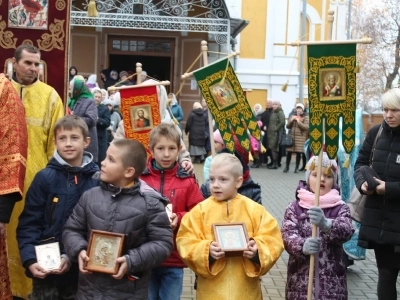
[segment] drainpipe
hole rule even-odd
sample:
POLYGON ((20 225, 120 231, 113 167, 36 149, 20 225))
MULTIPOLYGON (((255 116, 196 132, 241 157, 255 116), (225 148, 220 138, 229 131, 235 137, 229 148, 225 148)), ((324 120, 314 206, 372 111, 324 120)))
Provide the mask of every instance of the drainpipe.
POLYGON ((352 20, 351 22, 352 5, 352 0, 349 0, 348 5, 348 12, 347 29, 347 38, 348 40, 351 39, 351 24, 352 20))
MULTIPOLYGON (((236 38, 233 38, 231 37, 230 41, 232 52, 235 52, 236 50, 236 46, 237 42, 236 38)), ((233 68, 236 72, 237 64, 237 56, 236 54, 233 58, 233 68)))
MULTIPOLYGON (((304 103, 304 80, 305 64, 304 60, 305 50, 306 45, 301 45, 300 48, 300 63, 299 84, 299 101, 300 103, 304 103)), ((306 21, 306 14, 307 0, 303 0, 302 4, 303 4, 301 20, 301 41, 305 41, 306 21)))

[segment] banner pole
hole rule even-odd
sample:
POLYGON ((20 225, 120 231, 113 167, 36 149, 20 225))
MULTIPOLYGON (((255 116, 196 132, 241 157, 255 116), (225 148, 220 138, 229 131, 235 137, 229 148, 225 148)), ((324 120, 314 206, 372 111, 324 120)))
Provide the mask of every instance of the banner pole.
MULTIPOLYGON (((322 125, 323 143, 319 155, 318 153, 317 172, 316 189, 315 191, 314 206, 320 207, 319 206, 320 188, 322 168, 323 148, 325 144, 325 118, 323 118, 322 121, 322 125)), ((316 255, 312 254, 314 255, 310 255, 309 279, 308 283, 308 287, 307 300, 312 300, 313 290, 313 284, 315 265, 316 255)), ((312 226, 312 238, 316 238, 318 235, 317 227, 314 223, 312 226)))
POLYGON ((142 71, 142 64, 140 63, 136 63, 136 70, 137 76, 136 76, 137 78, 136 85, 140 85, 142 82, 142 77, 141 79, 142 71))
MULTIPOLYGON (((323 141, 322 146, 320 152, 318 156, 317 173, 316 189, 315 191, 314 206, 319 207, 320 187, 322 168, 323 149, 325 144, 325 117, 322 120, 322 131, 323 141)), ((308 287, 307 300, 312 300, 313 292, 313 288, 315 265, 316 255, 314 254, 310 256, 310 260, 309 275, 308 287)), ((327 18, 328 24, 328 40, 332 40, 334 15, 334 11, 329 9, 327 18)), ((312 226, 312 238, 317 238, 318 234, 317 227, 314 223, 312 226)), ((318 251, 317 255, 320 253, 318 251)), ((320 274, 316 274, 317 276, 320 274)))
MULTIPOLYGON (((202 69, 208 65, 208 64, 200 68, 191 72, 187 73, 187 72, 182 75, 181 78, 182 79, 186 79, 191 77, 194 76, 194 73, 202 69)), ((229 59, 234 57, 240 55, 240 52, 238 51, 234 52, 233 52, 223 59, 227 58, 228 59, 229 59)), ((213 65, 215 63, 214 61, 213 65)), ((204 53, 202 54, 204 55, 204 53)), ((204 56, 202 57, 204 58, 204 56)), ((208 60, 208 57, 207 58, 208 60)))
POLYGON ((108 88, 108 90, 116 90, 133 89, 138 88, 146 86, 148 87, 153 86, 162 86, 160 85, 166 86, 170 85, 170 82, 168 81, 161 81, 157 83, 148 83, 150 84, 143 83, 129 86, 113 87, 108 88))
MULTIPOLYGON (((213 130, 213 121, 211 113, 209 109, 207 109, 208 118, 209 130, 209 134, 210 142, 212 157, 215 157, 216 153, 215 152, 215 144, 213 136, 214 131, 213 130)), ((207 41, 203 41, 205 40, 201 41, 201 49, 203 56, 203 65, 206 66, 208 65, 208 55, 207 51, 208 51, 207 41)))

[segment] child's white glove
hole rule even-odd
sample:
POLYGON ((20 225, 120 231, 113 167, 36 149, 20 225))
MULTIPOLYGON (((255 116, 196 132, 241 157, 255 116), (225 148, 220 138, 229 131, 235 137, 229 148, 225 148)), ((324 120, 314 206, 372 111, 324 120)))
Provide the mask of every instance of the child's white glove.
POLYGON ((332 225, 332 220, 325 217, 323 210, 319 207, 311 207, 308 211, 308 213, 310 220, 311 223, 317 225, 321 230, 325 232, 329 231, 332 225))
POLYGON ((302 250, 305 255, 311 255, 316 254, 319 252, 320 244, 320 239, 316 238, 307 238, 303 246, 303 248, 302 250))

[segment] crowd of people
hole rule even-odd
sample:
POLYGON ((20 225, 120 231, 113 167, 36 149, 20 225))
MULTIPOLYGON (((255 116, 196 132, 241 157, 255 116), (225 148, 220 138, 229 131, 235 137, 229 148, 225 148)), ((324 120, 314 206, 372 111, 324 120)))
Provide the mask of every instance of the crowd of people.
MULTIPOLYGON (((262 206, 261 187, 251 179, 248 153, 233 134, 235 152, 228 153, 218 129, 208 135, 207 105, 195 102, 183 132, 189 135, 189 152, 183 142, 181 121, 184 117, 173 94, 169 94, 170 104, 159 113, 170 118, 151 129, 148 150, 138 141, 124 138, 123 124, 113 98, 96 86, 92 86, 71 67, 70 99, 66 116, 61 99, 53 88, 37 79, 41 52, 31 45, 22 45, 15 50, 13 78, 0 75, 0 111, 6 123, 0 129, 2 144, 0 156, 14 158, 1 160, 0 193, 0 299, 8 300, 17 297, 34 300, 49 299, 121 299, 178 300, 182 294, 183 270, 187 266, 196 273, 196 299, 262 299, 261 279, 277 261, 284 249, 289 253, 286 299, 306 300, 310 259, 313 254, 320 272, 316 273, 314 299, 348 300, 345 257, 342 245, 354 234, 349 208, 340 195, 338 163, 323 152, 306 160, 303 148, 308 132, 308 114, 303 104, 296 104, 287 121, 278 101, 267 100, 265 112, 260 104, 255 105, 254 113, 264 134, 262 143, 254 144, 252 151, 258 155, 252 166, 259 167, 264 164, 273 170, 281 166, 281 157, 286 155, 285 173, 289 171, 291 155, 296 153, 295 173, 305 169, 305 177, 294 190, 296 196, 286 209, 281 228, 273 216, 262 206), (36 247, 58 243, 59 265, 52 259, 43 264, 36 247), (192 162, 204 162, 206 182, 199 188, 192 162), (125 239, 119 246, 110 238, 90 240, 94 229, 125 239), (88 264, 97 262, 104 268, 116 265, 116 272, 89 271, 88 264), (287 129, 293 138, 293 144, 285 149, 280 145, 282 132, 287 129), (214 138, 216 155, 207 157, 210 147, 210 138, 214 138), (311 237, 312 224, 319 228, 319 238, 311 237), (318 190, 320 205, 314 207, 314 198, 318 190), (107 130, 112 132, 113 141, 107 138, 107 130), (270 151, 262 153, 262 145, 270 151)), ((400 164, 400 88, 395 88, 384 94, 382 101, 384 116, 382 125, 373 127, 365 139, 355 166, 355 181, 360 193, 368 195, 359 236, 359 245, 375 250, 379 274, 377 293, 380 300, 397 299, 396 281, 400 267, 399 221, 400 207, 398 203, 400 164)), ((118 73, 112 70, 102 81, 118 85, 118 73)), ((158 92, 159 98, 166 93, 161 88, 158 92)), ((129 76, 121 71, 119 77, 129 76)))

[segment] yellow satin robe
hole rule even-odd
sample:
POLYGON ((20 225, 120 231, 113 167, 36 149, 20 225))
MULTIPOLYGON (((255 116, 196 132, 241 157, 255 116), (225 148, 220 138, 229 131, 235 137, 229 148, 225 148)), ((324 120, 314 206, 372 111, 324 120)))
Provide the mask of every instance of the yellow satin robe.
POLYGON ((10 222, 7 226, 7 236, 8 258, 12 295, 27 299, 27 295, 31 292, 32 286, 31 280, 25 276, 25 272, 20 259, 18 244, 16 238, 16 229, 18 225, 18 219, 24 207, 26 193, 33 179, 37 172, 46 167, 49 160, 53 155, 55 148, 53 140, 54 138, 54 127, 57 120, 64 116, 64 107, 60 97, 52 87, 42 82, 38 81, 28 86, 24 86, 12 80, 13 85, 21 99, 24 105, 28 132, 28 150, 26 176, 24 183, 24 196, 23 200, 16 203, 10 222))
POLYGON ((244 196, 238 194, 235 198, 228 201, 218 201, 212 196, 197 205, 183 217, 177 236, 177 248, 184 262, 198 275, 197 290, 196 294, 198 300, 234 300, 253 299, 262 300, 261 286, 259 277, 267 273, 280 256, 284 248, 280 230, 277 221, 267 212, 263 206, 244 196), (258 250, 260 265, 254 263, 248 259, 241 256, 222 258, 209 265, 209 247, 211 242, 216 240, 214 234, 212 225, 216 223, 234 223, 240 222, 245 223, 249 238, 255 240, 258 250))

